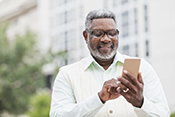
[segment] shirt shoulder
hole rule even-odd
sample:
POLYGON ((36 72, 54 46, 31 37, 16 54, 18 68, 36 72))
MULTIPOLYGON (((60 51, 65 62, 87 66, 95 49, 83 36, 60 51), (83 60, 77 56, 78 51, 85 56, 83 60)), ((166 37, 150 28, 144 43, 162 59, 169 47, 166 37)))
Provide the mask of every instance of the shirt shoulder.
POLYGON ((83 59, 74 63, 67 65, 61 67, 60 70, 60 71, 67 72, 73 72, 79 70, 83 70, 83 69, 87 63, 88 59, 89 58, 83 58, 83 59))

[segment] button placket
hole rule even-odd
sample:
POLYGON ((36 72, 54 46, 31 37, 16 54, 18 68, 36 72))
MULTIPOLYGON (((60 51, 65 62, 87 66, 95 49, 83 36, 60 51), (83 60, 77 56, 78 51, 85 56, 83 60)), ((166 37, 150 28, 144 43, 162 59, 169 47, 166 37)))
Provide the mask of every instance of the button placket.
POLYGON ((107 75, 106 70, 103 74, 103 80, 106 81, 106 77, 107 75))
POLYGON ((109 110, 109 113, 112 114, 113 112, 113 110, 109 110))

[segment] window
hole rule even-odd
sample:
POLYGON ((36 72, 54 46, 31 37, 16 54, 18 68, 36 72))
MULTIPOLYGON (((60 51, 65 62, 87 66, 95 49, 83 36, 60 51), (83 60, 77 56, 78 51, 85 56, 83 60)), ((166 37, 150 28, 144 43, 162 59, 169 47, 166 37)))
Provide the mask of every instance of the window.
POLYGON ((135 34, 139 33, 137 31, 138 26, 137 19, 137 9, 135 7, 134 12, 134 19, 135 31, 134 30, 135 34))
POLYGON ((65 34, 64 33, 60 33, 58 36, 58 43, 59 47, 58 45, 59 50, 64 51, 65 49, 65 41, 64 43, 65 34))
POLYGON ((65 36, 64 41, 65 45, 65 49, 67 52, 68 46, 68 41, 67 36, 68 38, 68 34, 67 30, 64 34, 65 36))
POLYGON ((52 9, 56 8, 57 7, 62 4, 62 1, 64 0, 58 0, 60 1, 56 0, 49 0, 49 8, 52 9))
POLYGON ((59 6, 63 4, 65 2, 62 0, 58 0, 58 4, 59 6))
POLYGON ((75 30, 71 29, 73 30, 69 30, 67 34, 67 39, 68 43, 66 44, 68 44, 67 48, 68 46, 67 50, 68 48, 68 51, 73 51, 75 48, 75 43, 74 45, 75 39, 75 30))
POLYGON ((128 34, 129 32, 129 28, 128 15, 128 11, 124 12, 122 14, 122 22, 123 20, 122 25, 122 34, 123 32, 122 36, 124 37, 126 37, 130 34, 128 34))
POLYGON ((138 43, 135 43, 135 56, 138 57, 138 43))
POLYGON ((145 32, 148 32, 148 9, 146 4, 144 7, 144 16, 145 28, 145 32))
POLYGON ((76 30, 72 29, 68 31, 67 34, 67 48, 68 60, 68 64, 72 63, 73 61, 74 63, 74 58, 77 58, 73 55, 77 54, 74 52, 76 52, 75 49, 75 31, 76 30))
POLYGON ((119 0, 113 0, 113 5, 114 7, 119 6, 121 5, 121 1, 119 0))
POLYGON ((145 44, 146 56, 147 57, 149 57, 149 41, 147 40, 146 39, 145 44))
POLYGON ((65 20, 65 15, 66 14, 63 13, 59 14, 57 18, 58 18, 59 25, 60 25, 64 24, 65 20))
MULTIPOLYGON (((64 34, 65 36, 64 40, 65 44, 65 52, 68 53, 68 43, 67 36, 68 38, 67 30, 64 34)), ((67 66, 68 62, 68 59, 66 57, 65 59, 65 63, 67 66)))
POLYGON ((129 45, 125 45, 124 47, 123 45, 123 53, 127 55, 129 55, 129 45))
MULTIPOLYGON (((127 0, 121 0, 122 5, 123 4, 125 4, 129 1, 127 0)), ((116 1, 117 1, 118 0, 116 0, 116 1)))
POLYGON ((65 11, 64 16, 65 18, 64 23, 66 24, 68 19, 68 15, 67 11, 65 11))
POLYGON ((84 10, 83 6, 80 6, 80 8, 79 12, 80 10, 79 14, 80 18, 84 18, 84 10))
POLYGON ((67 22, 71 22, 71 21, 75 20, 75 9, 72 9, 67 12, 67 16, 66 19, 67 17, 67 22))

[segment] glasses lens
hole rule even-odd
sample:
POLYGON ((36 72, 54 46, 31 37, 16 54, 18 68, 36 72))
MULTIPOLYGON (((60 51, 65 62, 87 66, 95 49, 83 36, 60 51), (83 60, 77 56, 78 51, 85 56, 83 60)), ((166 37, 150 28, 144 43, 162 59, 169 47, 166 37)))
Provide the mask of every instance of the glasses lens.
POLYGON ((105 33, 101 30, 94 30, 92 33, 94 36, 99 37, 103 36, 104 34, 105 33))
POLYGON ((112 37, 113 37, 117 35, 117 31, 115 30, 110 30, 109 32, 108 30, 108 35, 112 37))

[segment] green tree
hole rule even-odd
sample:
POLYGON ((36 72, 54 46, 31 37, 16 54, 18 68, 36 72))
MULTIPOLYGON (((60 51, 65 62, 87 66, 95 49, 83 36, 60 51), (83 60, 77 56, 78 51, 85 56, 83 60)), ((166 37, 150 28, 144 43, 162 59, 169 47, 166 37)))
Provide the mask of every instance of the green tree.
POLYGON ((171 114, 170 117, 175 117, 175 112, 171 114))
POLYGON ((30 117, 49 117, 50 105, 51 96, 50 95, 47 90, 46 92, 40 91, 41 92, 37 93, 30 98, 30 102, 29 107, 30 107, 27 113, 30 117))
POLYGON ((26 34, 22 36, 18 36, 13 40, 9 40, 6 35, 6 30, 9 24, 5 23, 1 23, 0 26, 0 114, 4 111, 8 111, 10 113, 17 114, 24 113, 27 109, 29 101, 30 96, 35 93, 36 89, 37 89, 44 86, 44 77, 41 72, 41 69, 44 62, 44 60, 37 50, 36 51, 35 45, 36 35, 30 31, 26 31, 26 34))

